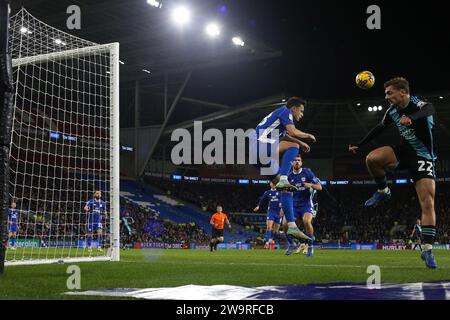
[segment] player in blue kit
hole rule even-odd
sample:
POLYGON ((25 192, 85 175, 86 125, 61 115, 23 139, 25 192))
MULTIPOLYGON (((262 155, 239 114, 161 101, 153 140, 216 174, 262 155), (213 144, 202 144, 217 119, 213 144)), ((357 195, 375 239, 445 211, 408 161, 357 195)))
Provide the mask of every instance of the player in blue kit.
POLYGON ((250 144, 250 162, 262 167, 270 162, 270 169, 263 173, 264 174, 280 177, 275 188, 281 192, 280 202, 288 225, 287 236, 302 239, 308 239, 308 237, 299 230, 295 222, 293 207, 292 193, 289 191, 296 191, 296 187, 291 185, 287 178, 293 161, 299 152, 299 148, 304 152, 309 152, 310 148, 308 144, 301 140, 312 143, 316 141, 314 136, 296 129, 294 122, 294 118, 297 122, 303 117, 306 101, 297 97, 292 97, 287 101, 286 105, 278 108, 264 118, 258 125, 255 132, 249 136, 250 144), (273 159, 277 160, 282 153, 283 155, 281 165, 279 169, 273 159))
MULTIPOLYGON (((292 168, 292 172, 288 175, 289 182, 297 187, 298 191, 294 192, 293 197, 294 215, 297 220, 301 219, 305 227, 306 233, 310 239, 307 243, 307 256, 312 258, 313 254, 314 229, 312 223, 313 218, 315 218, 317 211, 317 203, 315 199, 316 192, 323 190, 320 181, 310 169, 301 167, 303 166, 302 156, 298 155, 295 159, 292 168)), ((290 249, 292 250, 294 246, 290 246, 285 254, 290 254, 290 249)))
POLYGON ((280 226, 282 221, 281 209, 279 200, 280 196, 280 192, 276 190, 273 180, 270 184, 271 189, 264 192, 263 196, 260 198, 258 206, 254 208, 254 212, 257 212, 263 206, 267 203, 266 236, 264 249, 268 249, 270 248, 274 249, 275 243, 273 240, 272 232, 274 236, 278 235, 280 226))
POLYGON ((91 254, 92 250, 92 243, 93 233, 95 232, 97 233, 98 247, 98 251, 102 253, 103 239, 103 234, 102 215, 104 215, 106 211, 106 204, 101 198, 102 196, 101 191, 96 190, 94 194, 94 199, 89 200, 86 205, 84 209, 87 214, 88 212, 87 227, 87 246, 91 254))
POLYGON ((18 229, 19 218, 20 214, 18 210, 16 208, 16 204, 14 201, 11 205, 11 207, 8 211, 8 237, 11 245, 10 249, 12 250, 16 250, 16 240, 18 229))

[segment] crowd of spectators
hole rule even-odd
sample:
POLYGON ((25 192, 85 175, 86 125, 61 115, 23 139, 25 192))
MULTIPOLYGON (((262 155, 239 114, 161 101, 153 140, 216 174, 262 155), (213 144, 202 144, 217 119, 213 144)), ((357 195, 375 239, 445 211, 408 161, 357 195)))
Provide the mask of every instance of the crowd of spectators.
MULTIPOLYGON (((387 243, 396 240, 408 241, 416 220, 421 217, 421 212, 413 184, 391 185, 392 197, 390 201, 375 208, 367 208, 362 205, 373 193, 376 185, 327 185, 323 191, 318 193, 319 211, 314 222, 316 237, 319 241, 334 241, 383 242, 387 243)), ((265 231, 265 224, 264 209, 260 209, 258 216, 252 212, 258 203, 259 198, 268 187, 264 185, 245 185, 191 182, 187 181, 174 181, 159 179, 155 181, 159 188, 170 191, 173 196, 196 205, 208 212, 214 212, 216 205, 221 204, 233 222, 261 233, 265 231)), ((441 243, 450 243, 450 197, 450 185, 445 183, 437 183, 435 205, 437 220, 437 241, 441 243)))
POLYGON ((210 237, 203 229, 193 223, 186 223, 182 224, 160 219, 158 211, 151 209, 142 207, 126 199, 121 199, 121 217, 122 225, 121 229, 122 241, 125 244, 133 242, 154 242, 174 244, 175 243, 193 243, 205 245, 209 242, 210 237), (125 220, 126 220, 131 230, 128 230, 125 226, 125 220))

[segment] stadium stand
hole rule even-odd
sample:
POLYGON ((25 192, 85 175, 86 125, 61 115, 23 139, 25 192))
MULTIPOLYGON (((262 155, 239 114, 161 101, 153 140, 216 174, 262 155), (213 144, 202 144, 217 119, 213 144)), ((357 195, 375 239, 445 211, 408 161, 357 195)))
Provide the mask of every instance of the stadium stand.
MULTIPOLYGON (((315 222, 316 236, 319 241, 390 242, 396 240, 407 241, 416 219, 420 217, 420 209, 412 184, 391 186, 394 201, 372 209, 367 209, 362 206, 373 191, 373 185, 359 185, 327 186, 327 192, 319 192, 319 212, 315 222)), ((233 222, 248 226, 249 221, 240 213, 246 213, 249 217, 259 198, 266 189, 266 186, 257 185, 213 184, 195 182, 175 181, 152 178, 153 182, 178 197, 202 207, 206 211, 212 211, 217 204, 223 204, 225 212, 229 213, 233 222)), ((438 236, 436 241, 443 243, 450 243, 449 232, 450 204, 448 198, 450 191, 450 186, 443 183, 438 183, 436 197, 437 228, 438 236)), ((265 231, 259 222, 249 227, 256 231, 265 231)))

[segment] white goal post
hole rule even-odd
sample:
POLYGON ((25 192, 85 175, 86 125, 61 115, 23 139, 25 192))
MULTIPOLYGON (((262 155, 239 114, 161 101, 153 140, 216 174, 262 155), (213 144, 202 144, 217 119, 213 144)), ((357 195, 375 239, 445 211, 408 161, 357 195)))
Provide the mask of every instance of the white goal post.
POLYGON ((47 25, 23 9, 10 18, 10 45, 12 52, 14 91, 14 110, 10 157, 10 190, 11 208, 15 202, 16 209, 8 213, 8 246, 5 262, 5 266, 32 264, 96 261, 120 261, 120 216, 119 75, 119 43, 99 45, 73 36, 47 25), (95 218, 92 212, 84 210, 87 202, 92 199, 95 191, 101 191, 105 207, 95 218))

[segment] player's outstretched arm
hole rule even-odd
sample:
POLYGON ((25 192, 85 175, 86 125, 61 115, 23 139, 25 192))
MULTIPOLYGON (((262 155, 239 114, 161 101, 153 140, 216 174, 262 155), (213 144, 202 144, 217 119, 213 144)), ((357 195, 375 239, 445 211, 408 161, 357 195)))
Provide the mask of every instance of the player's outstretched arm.
POLYGON ((360 148, 365 145, 379 135, 385 130, 386 126, 384 123, 380 123, 370 131, 360 142, 355 145, 349 145, 349 151, 353 153, 356 153, 359 149, 360 148))
POLYGON ((322 191, 322 187, 321 183, 314 183, 316 184, 310 183, 304 183, 304 186, 307 188, 311 188, 318 191, 322 191))
POLYGON ((302 140, 304 140, 310 143, 315 143, 316 141, 316 137, 315 139, 314 135, 304 132, 295 128, 295 125, 291 124, 286 126, 286 129, 289 136, 302 140))
POLYGON ((287 135, 283 137, 282 138, 280 141, 288 141, 293 142, 299 145, 299 146, 303 152, 308 153, 310 150, 310 146, 304 142, 300 140, 289 135, 287 135))
POLYGON ((354 145, 349 145, 349 151, 355 154, 359 149, 360 148, 365 145, 376 137, 380 135, 389 125, 393 123, 391 118, 388 115, 392 108, 391 106, 386 112, 383 118, 380 123, 371 130, 358 144, 354 145))

